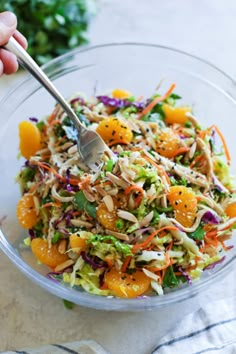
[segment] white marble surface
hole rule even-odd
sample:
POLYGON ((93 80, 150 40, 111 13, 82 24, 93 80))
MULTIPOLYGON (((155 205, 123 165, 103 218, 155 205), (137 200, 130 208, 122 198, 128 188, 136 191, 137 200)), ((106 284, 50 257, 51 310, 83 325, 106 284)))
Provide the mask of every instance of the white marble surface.
MULTIPOLYGON (((0 351, 17 348, 35 346, 55 342, 63 342, 90 338, 96 340, 113 354, 148 354, 162 336, 181 318, 196 307, 177 305, 171 308, 147 313, 111 313, 78 307, 72 311, 66 310, 59 299, 47 293, 24 277, 1 252, 0 268, 0 351)), ((236 51, 235 47, 236 39, 236 5, 234 0, 164 0, 114 0, 104 1, 100 12, 90 28, 90 34, 91 44, 128 41, 156 43, 172 46, 206 58, 236 78, 236 51)), ((212 287, 200 299, 198 305, 203 301, 229 295, 235 290, 235 278, 232 272, 220 285, 212 287)), ((0 78, 0 98, 13 86, 22 74, 16 77, 0 78)))

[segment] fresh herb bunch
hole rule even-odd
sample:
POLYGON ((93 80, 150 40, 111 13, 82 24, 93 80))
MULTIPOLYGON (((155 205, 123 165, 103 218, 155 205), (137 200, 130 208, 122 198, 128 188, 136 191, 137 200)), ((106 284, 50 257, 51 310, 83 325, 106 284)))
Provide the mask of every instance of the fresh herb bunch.
POLYGON ((86 33, 89 21, 95 10, 95 4, 96 0, 10 0, 6 1, 0 1, 0 11, 9 11, 14 12, 18 19, 18 29, 24 34, 28 41, 28 52, 39 64, 43 64, 49 60, 68 51, 68 50, 83 44, 87 43, 86 33))

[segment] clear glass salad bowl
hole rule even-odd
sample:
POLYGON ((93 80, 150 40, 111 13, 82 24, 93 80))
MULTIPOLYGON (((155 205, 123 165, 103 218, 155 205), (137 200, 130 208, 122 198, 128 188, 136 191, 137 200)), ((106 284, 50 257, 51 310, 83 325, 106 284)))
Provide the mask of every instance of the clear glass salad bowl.
MULTIPOLYGON (((152 95, 158 83, 163 80, 161 89, 164 93, 171 83, 176 82, 175 92, 184 98, 181 102, 193 105, 194 113, 199 119, 203 126, 218 125, 222 131, 227 141, 229 149, 233 155, 232 171, 235 172, 236 160, 234 153, 236 146, 235 131, 232 127, 236 114, 236 92, 235 81, 226 74, 208 62, 178 50, 158 45, 136 44, 112 44, 92 47, 73 51, 48 63, 44 69, 64 96, 68 97, 77 92, 83 92, 88 96, 106 92, 114 88, 125 88, 135 95, 148 97, 152 95)), ((17 221, 16 214, 16 205, 20 197, 19 187, 15 182, 15 177, 23 163, 23 159, 17 159, 18 149, 18 123, 30 117, 42 118, 51 112, 55 103, 46 91, 29 75, 1 101, 0 162, 1 169, 0 208, 0 217, 3 221, 0 232, 0 245, 3 251, 18 268, 33 281, 43 288, 59 297, 80 305, 98 309, 115 310, 139 310, 154 309, 167 305, 186 300, 200 293, 212 284, 220 280, 235 267, 236 252, 234 247, 227 253, 225 261, 210 271, 205 271, 201 279, 190 286, 184 286, 168 293, 163 296, 143 297, 136 299, 130 299, 108 298, 89 294, 54 282, 46 277, 48 270, 44 265, 39 265, 29 249, 22 248, 22 241, 26 236, 26 231, 21 228, 17 221)), ((235 245, 235 239, 230 243, 235 245)))

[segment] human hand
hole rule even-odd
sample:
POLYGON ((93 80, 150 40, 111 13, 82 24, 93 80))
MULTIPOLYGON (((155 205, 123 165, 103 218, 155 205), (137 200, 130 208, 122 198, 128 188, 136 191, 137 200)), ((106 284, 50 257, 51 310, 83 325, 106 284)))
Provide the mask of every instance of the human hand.
MULTIPOLYGON (((0 13, 0 47, 7 43, 10 37, 12 36, 18 41, 21 46, 25 49, 27 48, 27 41, 23 35, 18 31, 16 30, 17 24, 17 18, 13 13, 9 12, 0 13)), ((18 67, 18 63, 15 55, 11 53, 4 49, 0 48, 0 76, 3 74, 11 74, 17 71, 18 67)))

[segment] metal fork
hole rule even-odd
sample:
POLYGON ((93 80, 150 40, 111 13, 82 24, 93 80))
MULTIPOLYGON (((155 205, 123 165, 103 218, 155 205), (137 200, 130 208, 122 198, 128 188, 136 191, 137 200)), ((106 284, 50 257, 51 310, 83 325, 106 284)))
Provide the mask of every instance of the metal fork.
POLYGON ((23 49, 17 41, 12 37, 11 37, 7 44, 3 47, 12 53, 15 54, 20 64, 36 78, 57 101, 72 121, 78 133, 77 139, 77 143, 78 151, 84 163, 92 170, 96 171, 101 163, 100 157, 105 151, 111 159, 116 160, 116 156, 115 155, 104 142, 100 136, 95 132, 86 128, 80 121, 75 113, 67 102, 62 96, 44 72, 40 68, 27 52, 23 49))

